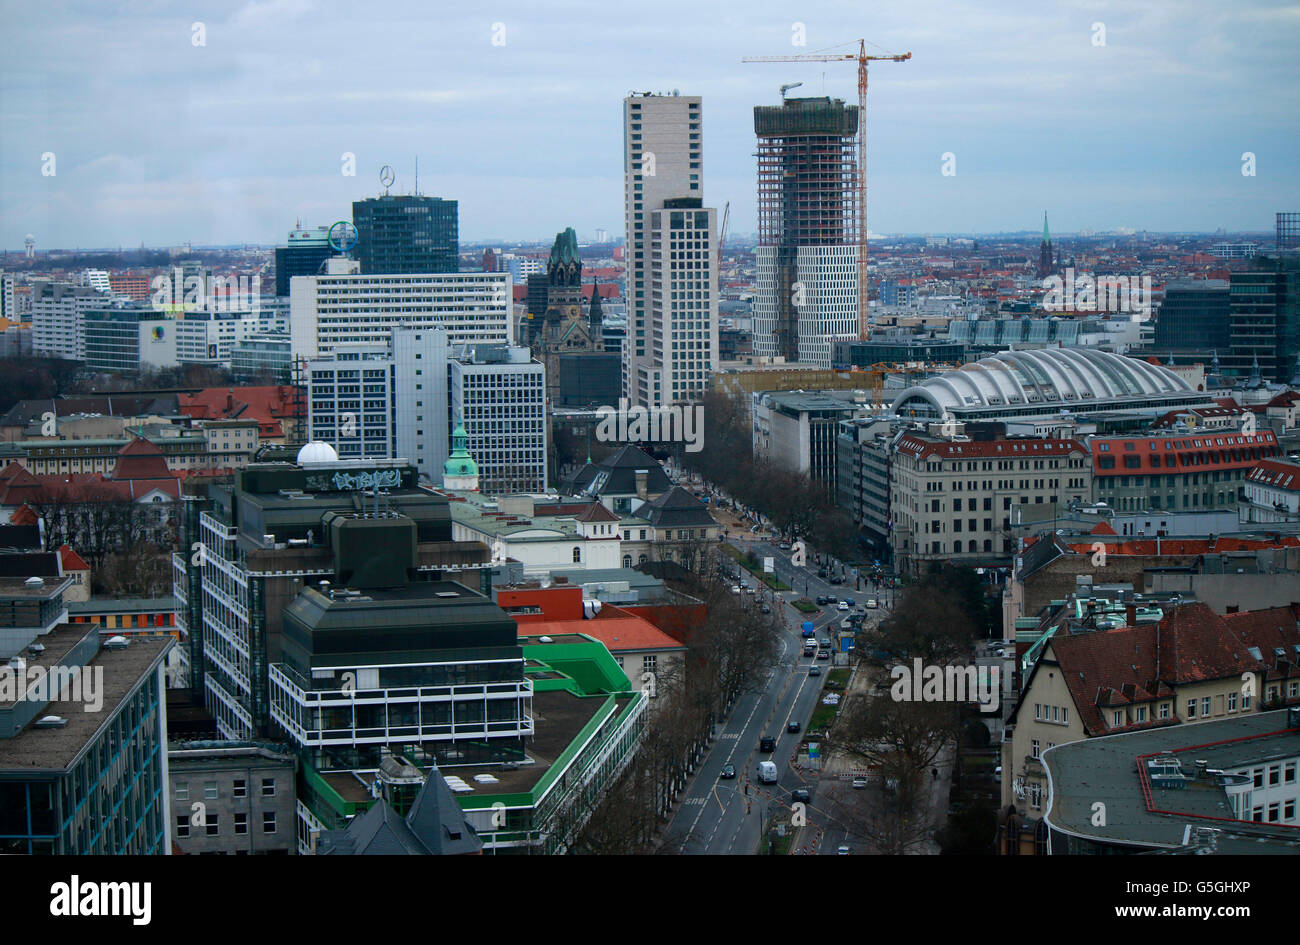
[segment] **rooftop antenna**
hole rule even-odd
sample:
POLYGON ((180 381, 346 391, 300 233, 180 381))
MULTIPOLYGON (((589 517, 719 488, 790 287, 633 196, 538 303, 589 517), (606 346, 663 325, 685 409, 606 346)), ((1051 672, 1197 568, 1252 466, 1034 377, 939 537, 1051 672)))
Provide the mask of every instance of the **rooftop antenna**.
POLYGON ((414 193, 417 197, 419 195, 418 182, 418 153, 415 157, 414 188, 414 193))

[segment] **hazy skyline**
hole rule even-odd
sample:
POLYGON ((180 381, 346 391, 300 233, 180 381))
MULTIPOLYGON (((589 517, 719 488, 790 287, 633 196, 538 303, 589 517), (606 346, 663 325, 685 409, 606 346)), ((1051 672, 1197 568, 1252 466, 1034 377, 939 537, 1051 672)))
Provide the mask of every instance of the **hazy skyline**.
POLYGON ((472 12, 399 2, 375 9, 302 0, 184 5, 137 0, 108 9, 92 3, 21 5, 5 0, 0 59, 0 246, 15 251, 31 231, 39 248, 282 242, 288 228, 350 218, 351 201, 379 193, 378 168, 387 162, 398 172, 394 192, 410 192, 415 154, 420 156, 420 192, 459 200, 462 241, 537 239, 571 225, 586 237, 600 228, 623 235, 621 99, 630 91, 672 91, 703 96, 704 200, 711 207, 731 202, 731 233, 755 231, 753 105, 777 103, 782 83, 803 81, 791 96, 826 94, 856 102, 855 64, 745 64, 743 55, 805 55, 864 37, 891 52, 913 52, 912 62, 873 65, 869 101, 869 223, 876 233, 1032 232, 1047 209, 1054 232, 1130 228, 1155 231, 1269 231, 1276 211, 1300 209, 1300 133, 1295 100, 1300 3, 1072 3, 1034 9, 957 2, 757 4, 718 8, 693 4, 499 3, 472 12), (343 152, 356 154, 356 177, 341 174, 343 152), (1256 176, 1242 176, 1243 152, 1254 153, 1256 176), (941 174, 944 152, 955 154, 956 176, 941 174), (56 176, 41 175, 47 152, 54 153, 56 176), (202 23, 206 46, 193 45, 195 22, 202 23), (1105 46, 1094 45, 1097 23, 1104 24, 1105 46), (794 46, 800 23, 807 45, 794 46))

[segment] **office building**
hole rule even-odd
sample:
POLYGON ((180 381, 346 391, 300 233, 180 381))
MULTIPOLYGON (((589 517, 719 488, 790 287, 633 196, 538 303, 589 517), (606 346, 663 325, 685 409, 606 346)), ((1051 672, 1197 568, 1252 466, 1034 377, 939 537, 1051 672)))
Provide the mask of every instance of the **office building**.
POLYGON ((354 272, 333 272, 325 275, 295 279, 291 288, 290 327, 293 357, 311 359, 330 354, 338 344, 386 344, 395 328, 445 328, 450 345, 466 343, 510 344, 514 336, 510 277, 504 273, 462 273, 398 275, 370 275, 354 272))
POLYGON ((186 854, 287 855, 297 853, 296 809, 295 788, 297 756, 289 746, 270 742, 240 741, 173 741, 168 750, 169 784, 174 812, 172 836, 176 851, 186 854))
POLYGON ((890 471, 894 441, 898 432, 897 425, 887 420, 861 418, 840 421, 836 438, 837 485, 836 505, 847 513, 877 558, 886 558, 890 553, 891 524, 890 507, 890 471))
POLYGON ((1224 372, 1241 377, 1255 376, 1264 381, 1286 383, 1291 377, 1300 349, 1300 254, 1288 252, 1273 256, 1257 256, 1251 269, 1232 272, 1230 279, 1230 351, 1220 358, 1224 372))
POLYGON ((253 334, 233 345, 230 350, 230 367, 235 379, 240 382, 261 381, 271 384, 288 384, 291 380, 292 366, 291 341, 289 335, 285 334, 253 334))
POLYGON ((1229 293, 1229 283, 1225 280, 1213 279, 1209 280, 1180 280, 1166 284, 1163 300, 1156 317, 1154 346, 1157 351, 1182 350, 1227 352, 1231 340, 1229 293))
POLYGON ((84 314, 84 360, 88 370, 131 374, 175 367, 179 364, 177 349, 178 336, 176 319, 139 303, 118 303, 110 307, 88 309, 84 314))
POLYGON ((313 276, 320 273, 325 262, 335 254, 328 241, 329 226, 304 228, 299 225, 288 233, 286 246, 276 248, 274 253, 275 273, 275 296, 288 298, 290 291, 291 279, 295 276, 313 276))
POLYGON ((1117 511, 1238 509, 1239 495, 1248 473, 1262 460, 1283 458, 1276 433, 1269 428, 1246 434, 1236 429, 1201 429, 1190 427, 1178 431, 1139 436, 1097 436, 1089 439, 1094 499, 1117 511))
POLYGON ((647 397, 657 388, 656 404, 681 404, 702 399, 718 361, 716 211, 702 208, 698 197, 665 200, 665 209, 650 212, 650 241, 649 256, 651 284, 648 314, 648 353, 651 370, 638 381, 638 396, 647 397))
POLYGON ((35 281, 32 287, 32 348, 37 357, 53 357, 79 361, 85 359, 84 317, 88 310, 105 306, 109 297, 91 287, 48 281, 35 281))
POLYGON ((781 106, 755 106, 754 127, 758 142, 758 184, 759 236, 753 322, 754 354, 830 368, 833 339, 859 336, 857 188, 857 108, 835 98, 786 99, 781 106))
POLYGON ((632 406, 664 405, 673 402, 673 381, 677 382, 679 399, 687 399, 688 388, 679 386, 688 380, 669 363, 676 350, 716 357, 716 263, 704 258, 703 243, 715 247, 713 214, 702 209, 702 109, 700 96, 645 94, 624 98, 627 332, 623 349, 623 394, 632 406), (687 221, 684 204, 666 217, 655 217, 673 201, 693 202, 689 223, 690 240, 685 240, 687 221), (711 323, 688 329, 678 324, 673 311, 697 324, 707 315, 711 323), (656 267, 665 263, 683 262, 668 273, 656 267), (691 288, 669 288, 669 282, 691 282, 691 288), (691 348, 672 348, 673 343, 695 342, 691 348), (677 308, 673 302, 694 302, 690 309, 677 308), (673 254, 690 251, 690 259, 679 259, 673 254), (674 336, 688 330, 694 337, 687 339, 674 336), (690 296, 674 299, 672 293, 690 292, 690 296), (666 240, 691 246, 665 246, 666 240))
POLYGON ((163 669, 171 638, 133 639, 117 636, 103 638, 97 625, 68 623, 61 597, 70 580, 0 578, 0 656, 7 658, 7 674, 23 673, 26 681, 17 692, 0 695, 0 851, 11 854, 51 854, 134 855, 167 853, 170 812, 167 784, 165 681, 163 669))
POLYGON ((548 451, 549 425, 546 414, 546 379, 543 365, 531 357, 528 349, 515 345, 461 345, 453 350, 446 384, 451 421, 463 425, 469 436, 468 450, 478 464, 480 491, 490 495, 545 492, 548 487, 548 451))
POLYGON ((422 195, 385 195, 356 202, 351 206, 358 240, 354 253, 364 275, 455 273, 459 267, 458 202, 422 195))
POLYGON ((829 391, 773 391, 753 394, 753 451, 755 458, 763 458, 789 470, 803 474, 822 486, 829 497, 834 498, 838 490, 837 438, 841 421, 862 416, 870 409, 864 392, 854 392, 840 397, 829 391))
POLYGON ((893 446, 890 480, 891 533, 896 565, 900 571, 919 571, 922 567, 946 562, 974 566, 996 566, 1009 560, 1015 549, 1010 532, 1010 511, 1013 505, 1067 505, 1090 501, 1092 480, 1087 448, 1074 439, 1000 438, 975 441, 966 436, 963 424, 931 424, 927 432, 905 432, 893 446))
POLYGON ((866 341, 854 339, 837 340, 833 343, 831 367, 836 370, 870 367, 878 363, 937 362, 961 363, 965 360, 966 345, 959 341, 918 338, 910 338, 893 341, 881 340, 866 341))
POLYGON ((1277 212, 1276 217, 1276 250, 1300 249, 1300 212, 1277 212))

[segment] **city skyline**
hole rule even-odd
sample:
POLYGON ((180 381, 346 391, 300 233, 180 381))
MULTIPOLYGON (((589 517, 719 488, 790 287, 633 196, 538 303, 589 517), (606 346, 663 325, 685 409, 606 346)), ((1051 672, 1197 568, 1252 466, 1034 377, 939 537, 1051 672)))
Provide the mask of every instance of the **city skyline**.
POLYGON ((124 15, 78 4, 32 9, 8 3, 0 115, 6 142, 0 157, 0 246, 16 251, 30 231, 41 249, 56 247, 277 244, 297 219, 310 226, 346 218, 352 201, 378 194, 380 165, 397 170, 393 193, 410 193, 418 154, 421 193, 460 201, 463 243, 518 240, 572 224, 580 233, 621 232, 621 100, 629 91, 673 91, 702 96, 706 206, 730 204, 732 233, 757 230, 752 107, 780 102, 779 85, 803 82, 789 94, 856 99, 853 63, 741 63, 745 55, 807 55, 863 37, 913 60, 873 66, 868 109, 870 228, 881 234, 1021 232, 1048 207, 1056 233, 1125 228, 1155 232, 1268 231, 1275 211, 1296 205, 1300 132, 1287 117, 1300 19, 1295 8, 1263 2, 1227 11, 1207 2, 1136 10, 1082 3, 1026 12, 1003 4, 980 10, 961 2, 884 8, 866 16, 828 4, 808 4, 793 13, 772 3, 718 15, 696 25, 694 7, 671 3, 641 12, 573 1, 542 13, 506 3, 499 12, 469 15, 396 4, 381 25, 356 10, 331 10, 309 0, 211 6, 208 17, 175 7, 124 15), (96 50, 95 82, 67 55, 70 28, 73 47, 96 50), (378 31, 376 51, 355 43, 369 29, 378 31), (355 156, 355 177, 343 176, 344 153, 355 156), (1254 176, 1242 175, 1245 153, 1254 155, 1254 176))

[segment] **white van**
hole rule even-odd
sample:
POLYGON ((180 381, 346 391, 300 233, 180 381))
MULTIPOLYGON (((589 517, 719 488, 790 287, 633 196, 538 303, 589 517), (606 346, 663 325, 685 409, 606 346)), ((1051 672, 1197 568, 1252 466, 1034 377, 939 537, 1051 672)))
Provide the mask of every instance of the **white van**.
POLYGON ((770 761, 760 761, 758 767, 758 781, 762 784, 775 784, 778 780, 778 775, 777 768, 774 762, 770 761))

